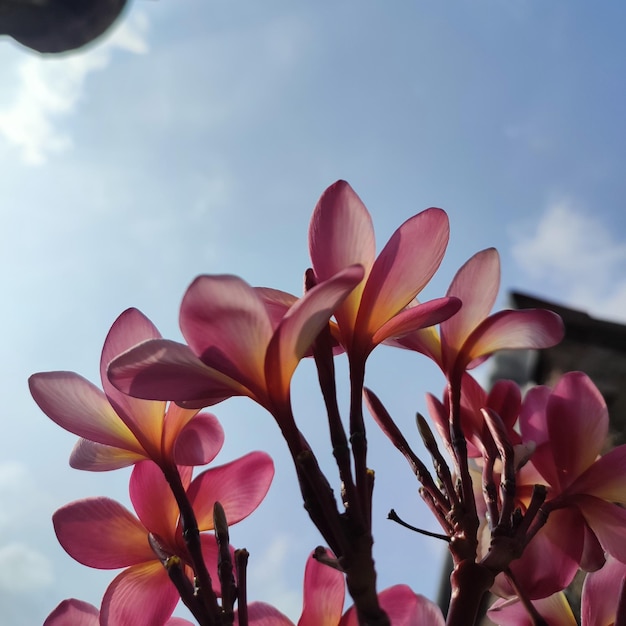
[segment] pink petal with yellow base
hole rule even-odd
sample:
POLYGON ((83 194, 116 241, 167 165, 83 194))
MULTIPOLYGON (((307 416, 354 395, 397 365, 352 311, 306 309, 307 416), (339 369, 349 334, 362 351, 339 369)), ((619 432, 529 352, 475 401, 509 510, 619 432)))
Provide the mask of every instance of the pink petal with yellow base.
MULTIPOLYGON (((569 604, 564 594, 560 592, 549 597, 531 601, 534 607, 549 626, 578 626, 569 604)), ((490 620, 499 626, 534 626, 534 621, 518 598, 499 599, 492 605, 487 614, 490 620)))
POLYGON ((138 565, 126 569, 115 578, 107 589, 103 598, 101 609, 101 626, 151 626, 166 622, 171 615, 179 600, 179 594, 169 578, 166 570, 158 560, 138 565))

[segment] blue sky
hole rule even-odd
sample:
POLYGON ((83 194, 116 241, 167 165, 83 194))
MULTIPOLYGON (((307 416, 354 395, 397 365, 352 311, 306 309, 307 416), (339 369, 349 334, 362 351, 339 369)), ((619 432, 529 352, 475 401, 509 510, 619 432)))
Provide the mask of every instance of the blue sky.
MULTIPOLYGON (((457 267, 478 250, 495 245, 502 255, 502 306, 508 289, 521 290, 626 323, 626 180, 622 173, 626 162, 624 5, 613 2, 597 6, 577 0, 531 1, 421 2, 389 4, 365 0, 315 3, 135 0, 112 32, 85 51, 44 59, 6 39, 0 41, 0 184, 2 227, 0 277, 3 299, 0 328, 5 366, 0 383, 3 401, 3 449, 0 466, 0 614, 16 626, 36 625, 64 597, 75 596, 97 604, 114 573, 90 570, 73 562, 56 543, 50 520, 53 510, 74 499, 103 494, 127 502, 127 472, 88 474, 68 469, 67 460, 75 438, 49 422, 30 398, 25 380, 34 371, 69 369, 97 381, 99 353, 109 326, 126 307, 137 306, 153 320, 165 336, 178 339, 177 308, 187 285, 199 273, 237 273, 250 282, 299 293, 308 262, 306 233, 311 212, 323 189, 340 177, 349 181, 372 212, 380 248, 400 222, 429 205, 447 210, 452 230, 448 255, 425 295, 442 296, 457 267)), ((250 402, 239 398, 214 408, 227 430, 222 462, 256 448, 272 453, 279 471, 269 497, 254 516, 231 529, 233 542, 250 550, 251 597, 271 602, 293 617, 299 615, 301 578, 307 553, 321 541, 302 511, 290 462, 272 419, 250 402)), ((432 598, 437 588, 442 547, 410 534, 383 519, 392 506, 407 520, 435 531, 408 468, 372 425, 370 465, 377 471, 376 554, 381 588, 403 581, 432 598)), ((432 364, 415 356, 382 348, 370 362, 367 381, 410 435, 426 391, 439 393, 444 381, 432 364)), ((310 364, 302 364, 294 383, 297 414, 330 476, 334 476, 310 364)))

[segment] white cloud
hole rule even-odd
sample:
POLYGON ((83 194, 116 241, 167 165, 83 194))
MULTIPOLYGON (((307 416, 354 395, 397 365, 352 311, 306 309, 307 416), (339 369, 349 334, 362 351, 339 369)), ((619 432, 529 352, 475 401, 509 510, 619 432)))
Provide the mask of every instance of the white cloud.
POLYGON ((533 231, 523 234, 515 233, 512 254, 518 264, 533 280, 545 282, 549 290, 566 303, 602 317, 624 318, 626 307, 626 242, 618 239, 605 223, 575 205, 572 201, 561 199, 549 205, 533 231))
POLYGON ((54 580, 52 564, 44 555, 21 543, 13 543, 0 547, 0 562, 4 565, 0 570, 0 589, 9 592, 26 592, 30 593, 37 589, 51 585, 54 580))
POLYGON ((300 572, 293 575, 297 577, 297 588, 302 589, 305 563, 294 564, 289 558, 294 552, 291 545, 292 540, 284 536, 275 536, 271 542, 264 554, 258 558, 258 563, 263 565, 261 570, 254 570, 254 564, 249 572, 248 589, 254 592, 254 599, 258 598, 267 603, 271 604, 294 621, 299 619, 302 609, 302 599, 301 594, 294 591, 294 579, 287 581, 285 577, 287 572, 300 572), (272 572, 271 577, 266 574, 272 572))
POLYGON ((13 86, 4 85, 5 94, 12 89, 14 98, 0 110, 0 137, 19 150, 22 161, 30 165, 41 165, 52 154, 62 153, 72 147, 71 135, 59 125, 60 120, 74 112, 83 94, 86 80, 90 74, 109 65, 113 49, 119 49, 138 54, 147 52, 145 33, 148 25, 145 16, 137 14, 122 23, 102 45, 61 57, 47 57, 27 56, 22 58, 23 52, 19 49, 20 59, 16 69, 16 80, 13 86))

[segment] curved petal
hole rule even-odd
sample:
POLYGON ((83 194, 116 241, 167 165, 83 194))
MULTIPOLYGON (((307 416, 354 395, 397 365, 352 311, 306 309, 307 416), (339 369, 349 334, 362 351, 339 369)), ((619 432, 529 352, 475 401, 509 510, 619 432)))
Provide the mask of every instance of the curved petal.
POLYGON ((425 286, 437 270, 443 258, 449 238, 449 224, 447 214, 440 209, 430 208, 410 218, 396 230, 375 261, 367 280, 361 299, 355 333, 364 340, 368 339, 384 324, 408 305, 425 286))
POLYGON ((288 398, 289 384, 294 371, 301 360, 339 305, 362 279, 364 269, 360 266, 351 266, 309 290, 287 313, 279 325, 268 347, 265 369, 268 390, 275 403, 283 403, 288 398))
POLYGON ((495 248, 490 248, 475 254, 458 270, 448 290, 446 295, 458 297, 463 303, 461 311, 441 326, 441 337, 448 367, 456 354, 460 350, 472 331, 488 316, 495 302, 500 284, 500 265, 499 254, 495 248))
POLYGON ((254 290, 260 298, 265 306, 271 321, 273 330, 275 329, 289 309, 298 301, 298 297, 292 294, 276 289, 264 287, 253 287, 254 290))
POLYGON ((487 397, 487 405, 499 415, 509 432, 509 436, 514 444, 519 442, 519 437, 513 428, 519 417, 522 404, 522 400, 521 391, 519 385, 510 380, 498 380, 493 385, 487 397), (513 434, 517 435, 517 441, 513 438, 513 434))
MULTIPOLYGON (((316 560, 312 553, 307 560, 304 577, 303 600, 303 611, 297 626, 337 626, 341 618, 344 603, 345 593, 344 575, 337 570, 316 560)), ((330 558, 334 558, 333 554, 327 549, 325 554, 330 558)))
POLYGON ((488 356, 497 350, 530 349, 541 349, 553 346, 560 342, 564 334, 564 327, 560 316, 551 311, 539 309, 527 309, 525 310, 508 310, 500 311, 490 316, 475 329, 467 339, 459 356, 457 367, 463 367, 480 358, 488 356))
POLYGON ((186 345, 168 340, 148 340, 117 357, 109 364, 108 375, 113 385, 122 391, 139 398, 169 400, 176 402, 189 401, 203 401, 205 406, 215 404, 234 395, 251 395, 250 391, 238 382, 205 365, 186 345))
POLYGON ((43 623, 43 626, 99 626, 99 610, 89 603, 72 598, 64 600, 53 610, 43 623))
POLYGON ((160 468, 150 460, 135 464, 129 483, 129 492, 131 501, 139 519, 145 528, 161 540, 173 544, 175 540, 175 530, 179 515, 179 510, 174 496, 160 468))
POLYGON ((606 441, 609 423, 607 407, 601 394, 586 374, 579 372, 569 372, 562 376, 549 397, 546 408, 546 416, 549 436, 555 463, 559 477, 561 488, 565 488, 593 464, 606 441))
POLYGON ((106 337, 101 355, 100 372, 104 391, 109 401, 120 417, 142 444, 145 449, 153 455, 157 454, 160 448, 165 408, 165 403, 161 401, 149 401, 137 399, 121 392, 111 384, 107 376, 107 367, 114 358, 146 340, 153 339, 159 339, 161 335, 149 319, 136 309, 131 308, 126 310, 115 320, 106 337))
POLYGON ((101 626, 152 626, 166 622, 174 610, 180 598, 175 587, 169 579, 166 569, 157 560, 153 562, 128 568, 116 577, 109 586, 103 598, 101 609, 101 626))
MULTIPOLYGON (((248 605, 248 622, 250 626, 294 626, 292 621, 274 607, 264 602, 253 602, 248 605)), ((235 623, 238 626, 239 622, 237 613, 235 623)))
POLYGON ((613 624, 616 617, 617 605, 624 578, 626 577, 626 565, 613 557, 609 556, 603 568, 586 576, 583 586, 581 604, 581 617, 583 626, 609 626, 613 624))
POLYGON ((592 496, 577 496, 575 502, 590 527, 595 534, 605 551, 622 562, 626 564, 626 509, 592 496))
POLYGON ((622 445, 615 448, 597 460, 576 480, 567 488, 567 493, 577 494, 588 494, 610 502, 615 502, 626 506, 626 445, 622 445))
POLYGON ((140 454, 123 449, 102 444, 88 440, 89 439, 80 438, 75 445, 70 456, 69 464, 73 468, 88 471, 108 471, 130 466, 137 462, 147 458, 145 454, 140 454))
MULTIPOLYGON (((314 209, 309 228, 309 250, 315 274, 319 281, 323 282, 346 268, 358 263, 364 268, 365 276, 369 274, 376 256, 375 237, 371 217, 367 209, 358 196, 347 182, 340 180, 325 190, 314 209)), ((355 325, 364 285, 362 282, 348 297, 335 313, 342 335, 346 343, 351 343, 352 332, 355 325)))
POLYGON ((273 460, 264 452, 252 452, 230 463, 204 471, 193 480, 187 491, 188 496, 196 514, 199 529, 203 531, 213 529, 213 509, 215 502, 220 502, 225 512, 229 526, 242 520, 253 512, 261 502, 269 489, 274 473, 273 460))
POLYGON ((415 351, 423 354, 431 359, 443 369, 442 347, 438 331, 433 326, 421 329, 397 339, 393 339, 386 341, 387 344, 415 351))
MULTIPOLYGON (((212 461, 222 448, 224 440, 224 432, 218 420, 214 415, 207 413, 201 413, 196 415, 183 427, 176 439, 174 454, 176 463, 180 465, 188 465, 193 466, 204 465, 212 461)), ((184 410, 176 405, 171 405, 168 410, 168 418, 172 409, 184 410)))
MULTIPOLYGON (((534 600, 532 604, 549 626, 578 626, 564 593, 560 592, 545 598, 534 600)), ((513 598, 508 600, 498 599, 488 611, 487 615, 491 621, 500 626, 534 626, 534 621, 518 598, 513 598)))
POLYGON ((148 543, 147 532, 141 522, 119 503, 108 498, 98 497, 82 499, 66 505, 55 512, 52 519, 56 535, 61 545, 70 556, 84 565, 100 569, 114 569, 142 563, 154 559, 154 555, 148 543))
POLYGON ((449 318, 458 312, 462 303, 458 298, 439 298, 414 306, 408 307, 393 317, 379 328, 372 336, 372 344, 377 345, 390 338, 398 338, 423 328, 433 326, 449 318))
POLYGON ((254 289, 239 277, 228 275, 204 276, 196 277, 185 294, 180 308, 180 324, 182 332, 192 351, 207 365, 238 381, 247 387, 256 390, 264 387, 264 365, 267 346, 273 333, 270 317, 261 299, 254 289))
MULTIPOLYGON (((407 585, 396 585, 382 591, 378 596, 381 608, 386 612, 393 626, 445 626, 445 621, 439 607, 423 596, 416 594, 407 585)), ((351 607, 342 618, 339 626, 359 626, 355 608, 351 607)))
POLYGON ((29 386, 32 397, 44 413, 61 427, 81 437, 104 444, 123 448, 141 454, 146 454, 136 438, 115 412, 103 392, 81 376, 73 372, 58 371, 37 373, 29 377, 29 386))

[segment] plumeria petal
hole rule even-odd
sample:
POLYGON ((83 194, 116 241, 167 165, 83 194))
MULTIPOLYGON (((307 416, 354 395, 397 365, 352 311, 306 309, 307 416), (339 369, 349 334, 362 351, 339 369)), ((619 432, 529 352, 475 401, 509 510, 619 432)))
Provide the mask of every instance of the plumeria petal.
MULTIPOLYGON (((549 626, 576 626, 577 623, 564 593, 560 592, 545 598, 532 601, 534 607, 549 626)), ((518 598, 498 599, 491 607, 487 613, 488 618, 499 626, 534 626, 534 621, 518 598)))
POLYGON ((626 564, 626 510, 618 505, 608 502, 592 496, 577 496, 575 502, 590 527, 595 534, 605 551, 622 562, 626 564))
POLYGON ((127 449, 136 453, 146 455, 143 449, 138 443, 136 438, 115 412, 102 391, 78 374, 71 372, 45 372, 32 375, 29 380, 30 393, 43 412, 61 427, 81 437, 104 444, 127 449))
POLYGON ((397 229, 379 255, 373 265, 362 294, 355 332, 365 338, 369 338, 384 324, 408 305, 430 280, 441 263, 447 246, 449 235, 449 226, 447 214, 440 209, 432 208, 421 212, 409 219, 397 229))
POLYGON ((626 445, 622 445, 615 448, 597 460, 576 480, 571 484, 565 493, 578 493, 592 495, 607 501, 626 505, 626 445))
POLYGON ((112 359, 145 340, 160 338, 160 334, 151 321, 136 309, 128 309, 119 316, 111 327, 105 340, 101 357, 100 370, 103 387, 106 396, 119 416, 135 435, 144 448, 153 456, 157 455, 161 448, 161 440, 165 407, 164 402, 139 400, 126 394, 122 393, 111 384, 107 376, 107 368, 112 359))
MULTIPOLYGON (((364 269, 366 277, 369 273, 376 257, 375 237, 371 217, 366 207, 348 183, 340 180, 329 187, 321 196, 314 210, 309 227, 309 249, 315 275, 320 282, 328 279, 351 265, 360 264, 364 269)), ((336 318, 346 343, 351 343, 351 333, 355 325, 364 284, 362 282, 346 299, 336 312, 336 318)))
POLYGON ((292 294, 276 289, 264 287, 253 287, 254 290, 260 298, 265 306, 271 321, 273 330, 275 329, 289 309, 297 302, 298 297, 292 294))
POLYGON ((267 349, 265 373, 268 389, 273 398, 284 402, 288 395, 289 385, 293 372, 310 347, 339 305, 363 278, 363 268, 357 265, 345 269, 307 292, 287 313, 279 325, 267 349))
POLYGON ((118 469, 132 465, 137 462, 146 459, 145 454, 140 454, 123 449, 94 442, 84 438, 80 438, 75 445, 70 456, 69 464, 72 468, 89 471, 106 471, 118 469))
MULTIPOLYGON (((293 622, 274 607, 263 602, 253 602, 248 605, 248 622, 250 626, 294 626, 293 622)), ((236 617, 235 625, 239 625, 238 615, 236 617)))
POLYGON ((459 313, 441 326, 441 341, 446 348, 444 357, 447 361, 446 365, 450 366, 452 361, 470 334, 489 314, 495 302, 500 282, 500 262, 498 252, 493 247, 477 253, 466 262, 457 272, 448 290, 446 295, 460 298, 463 303, 463 307, 459 313))
POLYGON ((427 302, 418 304, 407 308, 393 317, 379 328, 372 336, 372 344, 376 345, 390 338, 398 338, 423 328, 433 326, 449 318, 458 312, 462 304, 458 298, 439 298, 427 302))
POLYGON ((148 543, 146 530, 137 518, 119 503, 108 498, 99 497, 83 499, 66 505, 53 513, 53 524, 59 542, 72 558, 85 565, 100 569, 114 569, 137 564, 154 559, 154 555, 148 543))
POLYGON ((271 321, 263 302, 254 289, 239 277, 227 275, 211 276, 206 275, 195 278, 185 294, 180 308, 180 324, 183 335, 193 352, 207 365, 240 382, 250 389, 257 390, 259 381, 263 381, 265 353, 273 331, 271 321))
MULTIPOLYGON (((341 618, 344 603, 345 593, 344 575, 337 570, 316 560, 311 553, 305 568, 303 598, 303 611, 297 626, 337 626, 341 618)), ((334 555, 326 549, 326 556, 334 559, 334 555)))
MULTIPOLYGON (((177 464, 193 466, 204 465, 212 461, 221 449, 224 441, 224 432, 218 420, 214 415, 207 413, 199 413, 181 429, 176 439, 174 454, 174 459, 177 464)), ((167 419, 169 420, 172 413, 186 410, 173 404, 168 408, 167 419)))
POLYGON ((101 626, 152 626, 166 622, 171 615, 180 597, 175 587, 169 579, 166 569, 157 560, 146 564, 136 565, 125 570, 116 577, 109 586, 103 598, 101 609, 101 626))
POLYGON ((586 374, 579 372, 569 372, 561 377, 549 398, 546 408, 546 417, 549 437, 562 490, 584 472, 596 459, 606 441, 608 433, 608 411, 602 395, 586 374))
POLYGON ((392 339, 387 341, 389 344, 406 349, 416 351, 425 355, 442 367, 443 360, 442 351, 442 347, 439 334, 434 327, 427 327, 403 336, 398 339, 392 339))
POLYGON ((581 604, 581 617, 583 626, 611 626, 615 622, 618 600, 623 582, 626 577, 626 565, 613 557, 609 556, 603 568, 586 576, 583 586, 581 604))
POLYGON ((225 512, 229 526, 252 514, 268 492, 274 473, 273 460, 264 452, 253 452, 227 464, 209 469, 198 475, 192 482, 187 491, 189 499, 194 509, 200 531, 213 529, 213 509, 215 502, 220 502, 225 512))
POLYGON ((564 331, 562 320, 558 315, 551 311, 540 309, 529 309, 525 310, 506 310, 498 312, 489 317, 471 332, 463 346, 462 353, 458 358, 462 360, 456 367, 464 367, 499 350, 528 349, 541 349, 553 346, 560 342, 563 337, 564 331))
MULTIPOLYGON (((179 510, 172 492, 160 468, 154 463, 150 461, 145 461, 135 465, 129 483, 129 490, 131 501, 139 519, 147 531, 157 535, 160 540, 174 542, 174 533, 179 515, 179 510)), ((185 470, 190 473, 189 469, 185 470)))
MULTIPOLYGON (((396 585, 382 591, 378 597, 381 608, 386 612, 393 626, 445 626, 445 621, 440 608, 422 595, 416 594, 407 585, 396 585)), ((340 622, 340 626, 359 626, 355 608, 351 607, 346 613, 340 622)))
POLYGON ((71 598, 64 600, 53 610, 43 623, 43 626, 99 626, 99 610, 94 606, 86 602, 71 598))
POLYGON ((215 404, 234 395, 252 395, 251 391, 236 381, 212 368, 206 366, 186 345, 168 340, 149 340, 131 349, 113 360, 109 365, 108 374, 111 381, 121 391, 141 398, 177 401, 197 401, 200 407, 215 404))

